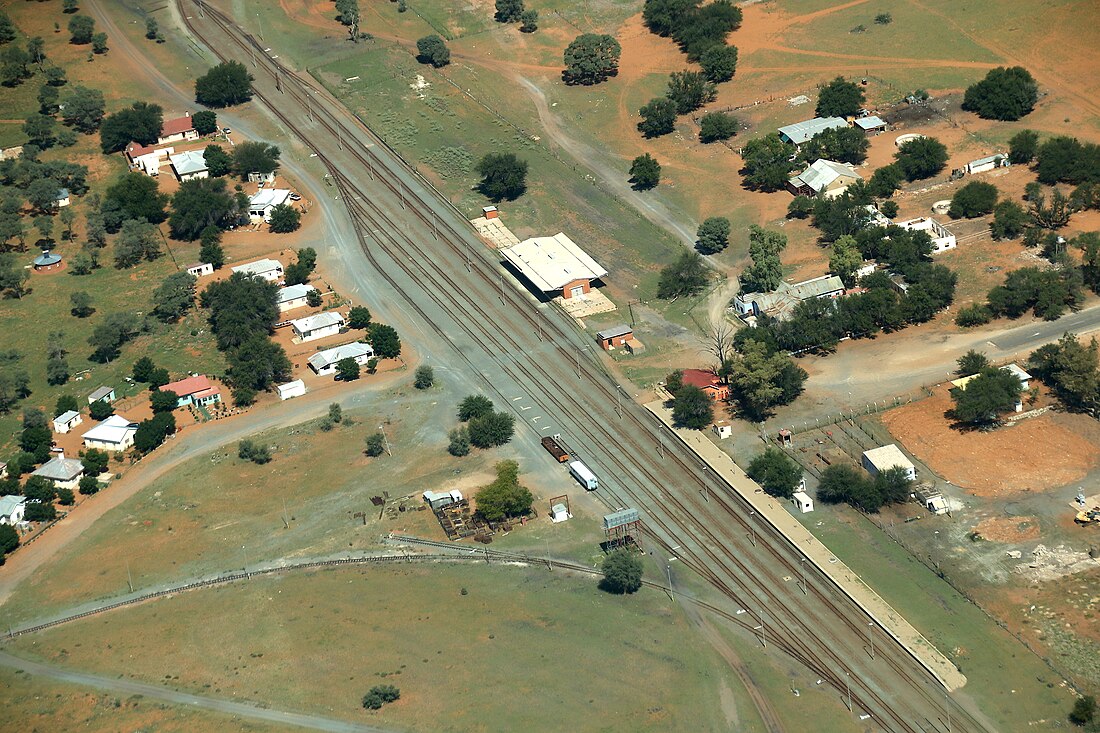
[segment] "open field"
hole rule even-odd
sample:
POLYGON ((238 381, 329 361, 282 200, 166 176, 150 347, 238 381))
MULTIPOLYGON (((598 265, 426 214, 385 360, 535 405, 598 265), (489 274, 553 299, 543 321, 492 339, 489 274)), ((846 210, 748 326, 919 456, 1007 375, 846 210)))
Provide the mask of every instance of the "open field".
POLYGON ((169 733, 216 733, 230 729, 261 733, 281 731, 301 731, 296 727, 285 727, 259 723, 239 718, 200 711, 180 705, 171 705, 147 699, 140 695, 121 697, 94 691, 80 686, 52 681, 7 669, 0 669, 0 684, 3 688, 5 725, 17 730, 80 730, 92 733, 111 733, 121 730, 154 730, 169 733))
POLYGON ((343 570, 290 575, 178 596, 20 640, 12 651, 70 666, 149 681, 165 681, 174 688, 348 719, 420 730, 438 729, 443 720, 448 730, 543 729, 551 718, 555 729, 605 730, 610 718, 619 726, 642 730, 728 730, 728 714, 719 700, 719 689, 732 684, 714 653, 691 632, 682 614, 662 593, 647 591, 626 598, 601 594, 589 578, 568 577, 538 569, 438 565, 397 569, 343 570), (365 713, 358 702, 369 687, 385 682, 400 687, 402 699, 377 713, 365 713), (248 623, 209 623, 209 608, 221 619, 248 619, 248 623), (148 653, 150 649, 175 649, 171 656, 148 653))

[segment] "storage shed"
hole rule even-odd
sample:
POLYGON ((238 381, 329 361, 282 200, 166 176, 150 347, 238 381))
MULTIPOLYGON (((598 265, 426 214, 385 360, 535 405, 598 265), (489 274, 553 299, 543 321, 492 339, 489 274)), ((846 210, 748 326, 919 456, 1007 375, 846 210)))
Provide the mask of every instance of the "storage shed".
POLYGON ((70 432, 76 426, 82 423, 82 418, 80 414, 73 410, 69 410, 54 418, 53 421, 54 432, 64 434, 70 432))
POLYGON ((305 395, 307 391, 304 381, 300 379, 276 386, 277 391, 280 399, 285 400, 305 395))
POLYGON ((792 501, 801 513, 808 513, 814 511, 814 506, 812 498, 802 491, 796 491, 792 497, 792 501))
POLYGON ((873 477, 882 472, 897 467, 903 468, 907 477, 911 480, 916 480, 916 470, 913 464, 894 443, 866 451, 862 455, 862 465, 873 477))
POLYGON ((625 343, 633 338, 633 331, 631 327, 625 324, 622 324, 597 332, 597 338, 601 346, 605 350, 609 350, 618 347, 623 347, 625 343))

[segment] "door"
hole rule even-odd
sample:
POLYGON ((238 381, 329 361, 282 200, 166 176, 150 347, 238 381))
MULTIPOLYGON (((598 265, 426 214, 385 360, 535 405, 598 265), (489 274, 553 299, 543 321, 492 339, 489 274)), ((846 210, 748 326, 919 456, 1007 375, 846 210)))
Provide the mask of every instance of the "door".
POLYGON ((570 298, 578 298, 583 296, 584 292, 583 286, 577 286, 570 289, 570 298))

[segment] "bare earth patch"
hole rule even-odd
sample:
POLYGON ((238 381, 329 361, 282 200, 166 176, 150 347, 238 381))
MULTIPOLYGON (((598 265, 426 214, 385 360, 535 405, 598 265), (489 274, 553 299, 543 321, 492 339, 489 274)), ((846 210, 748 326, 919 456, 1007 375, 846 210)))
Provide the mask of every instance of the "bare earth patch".
POLYGON ((1040 538, 1040 527, 1038 521, 1035 517, 990 517, 979 522, 973 529, 982 539, 995 542, 1018 543, 1040 538))

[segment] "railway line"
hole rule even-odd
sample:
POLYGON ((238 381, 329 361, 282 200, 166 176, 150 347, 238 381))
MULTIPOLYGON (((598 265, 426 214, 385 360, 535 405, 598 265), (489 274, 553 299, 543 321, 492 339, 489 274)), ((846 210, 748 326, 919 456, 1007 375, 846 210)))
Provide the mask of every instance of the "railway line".
MULTIPOLYGON (((771 525, 754 517, 747 503, 672 436, 624 396, 595 361, 580 356, 576 331, 519 289, 504 286, 502 269, 483 255, 464 218, 363 124, 348 124, 346 111, 333 112, 323 94, 270 57, 262 46, 219 11, 204 3, 192 6, 200 15, 188 17, 189 0, 176 0, 191 32, 222 58, 253 62, 258 96, 287 129, 307 143, 323 161, 355 221, 363 251, 377 271, 435 333, 486 378, 487 387, 507 403, 511 384, 518 387, 547 414, 558 416, 589 453, 585 459, 606 477, 600 492, 608 505, 642 508, 653 537, 733 601, 756 615, 762 641, 794 657, 852 700, 888 731, 942 730, 943 693, 908 650, 885 635, 874 659, 862 659, 870 617, 771 525), (458 313, 453 330, 432 318, 432 309, 458 313), (488 306, 499 282, 500 308, 488 306), (483 354, 488 356, 497 372, 486 375, 483 354), (403 277, 416 284, 419 292, 407 292, 403 277), (211 41, 212 33, 224 33, 223 43, 211 41), (804 577, 796 589, 788 579, 804 577), (593 417, 570 421, 571 414, 593 417), (749 545, 750 532, 761 541, 749 545)), ((953 731, 980 731, 988 729, 965 709, 956 706, 949 713, 953 731)))

